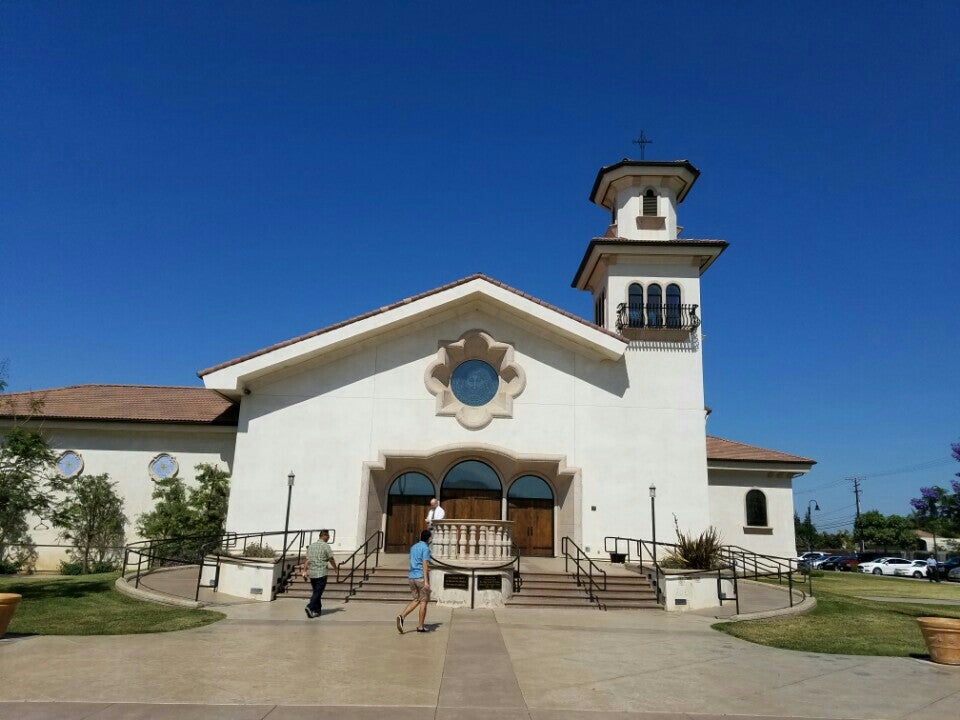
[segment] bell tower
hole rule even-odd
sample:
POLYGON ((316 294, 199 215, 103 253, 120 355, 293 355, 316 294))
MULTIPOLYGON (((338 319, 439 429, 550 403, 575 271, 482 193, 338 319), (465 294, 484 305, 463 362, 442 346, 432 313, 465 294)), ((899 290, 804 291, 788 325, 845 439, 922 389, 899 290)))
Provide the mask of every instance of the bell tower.
POLYGON ((665 331, 678 336, 697 334, 700 322, 699 278, 728 245, 722 240, 680 240, 677 207, 684 201, 700 174, 699 170, 687 161, 624 160, 599 170, 589 200, 610 212, 610 224, 603 237, 594 238, 589 245, 572 284, 575 288, 591 292, 594 297, 594 322, 604 328, 634 339, 666 339, 665 331))

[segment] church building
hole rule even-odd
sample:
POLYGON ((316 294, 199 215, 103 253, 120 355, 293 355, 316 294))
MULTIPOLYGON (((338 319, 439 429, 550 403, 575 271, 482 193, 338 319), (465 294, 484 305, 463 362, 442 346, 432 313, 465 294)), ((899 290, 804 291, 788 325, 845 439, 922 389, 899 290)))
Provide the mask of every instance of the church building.
MULTIPOLYGON (((594 317, 584 319, 484 275, 475 275, 199 371, 204 387, 85 385, 0 396, 0 430, 25 414, 31 399, 43 398, 41 423, 58 455, 58 473, 107 473, 117 483, 131 521, 152 507, 152 481, 177 473, 189 482, 198 462, 216 463, 232 473, 227 529, 238 532, 283 530, 289 472, 295 473, 290 528, 335 527, 336 551, 352 551, 374 532, 384 530, 386 552, 406 552, 421 529, 430 498, 438 496, 448 519, 513 520, 513 540, 522 555, 556 556, 566 535, 592 556, 603 557, 605 536, 652 538, 651 487, 655 487, 658 540, 673 541, 674 517, 680 530, 696 533, 715 525, 726 544, 784 557, 795 555, 792 479, 810 470, 814 460, 707 435, 701 339, 701 279, 728 248, 723 240, 681 238, 677 212, 700 174, 691 163, 625 160, 599 170, 589 199, 610 214, 606 232, 588 242, 571 285, 592 295, 594 317)), ((32 533, 41 553, 39 567, 54 567, 62 555, 54 530, 40 517, 32 533)))

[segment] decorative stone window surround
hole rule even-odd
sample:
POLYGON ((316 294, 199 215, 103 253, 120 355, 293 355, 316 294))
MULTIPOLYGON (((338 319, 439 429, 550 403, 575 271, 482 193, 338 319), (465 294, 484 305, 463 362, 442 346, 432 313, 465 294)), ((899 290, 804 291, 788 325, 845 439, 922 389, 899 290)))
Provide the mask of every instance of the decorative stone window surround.
POLYGON ((153 457, 148 464, 148 472, 152 480, 156 481, 164 479, 176 477, 179 472, 179 464, 175 457, 164 451, 153 457), (165 473, 160 472, 161 465, 165 460, 172 464, 172 471, 165 473))
POLYGON ((56 461, 55 465, 58 475, 64 479, 69 479, 77 476, 81 474, 84 468, 84 464, 83 459, 79 452, 72 450, 66 450, 60 454, 56 461))
POLYGON ((456 341, 444 342, 439 349, 435 360, 426 367, 424 382, 428 391, 436 397, 436 414, 442 416, 454 416, 463 427, 476 431, 486 426, 496 417, 513 417, 513 400, 525 389, 526 379, 523 369, 513 361, 514 353, 511 345, 498 342, 486 332, 479 330, 472 330, 465 333, 456 341), (458 399, 451 388, 451 381, 454 370, 467 360, 478 360, 486 363, 494 369, 498 377, 498 388, 492 399, 483 406, 469 406, 458 399))

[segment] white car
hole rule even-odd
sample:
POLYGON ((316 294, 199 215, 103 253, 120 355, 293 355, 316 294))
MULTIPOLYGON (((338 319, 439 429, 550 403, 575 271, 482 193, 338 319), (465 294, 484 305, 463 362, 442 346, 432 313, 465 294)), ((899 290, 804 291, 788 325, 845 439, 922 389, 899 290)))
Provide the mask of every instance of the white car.
POLYGON ((897 568, 904 568, 911 565, 912 561, 903 558, 895 557, 882 557, 866 563, 859 564, 857 568, 858 572, 869 573, 876 575, 895 575, 897 568))
POLYGON ((925 560, 914 560, 907 566, 897 566, 894 572, 896 576, 908 576, 916 578, 922 578, 927 577, 927 564, 925 560))

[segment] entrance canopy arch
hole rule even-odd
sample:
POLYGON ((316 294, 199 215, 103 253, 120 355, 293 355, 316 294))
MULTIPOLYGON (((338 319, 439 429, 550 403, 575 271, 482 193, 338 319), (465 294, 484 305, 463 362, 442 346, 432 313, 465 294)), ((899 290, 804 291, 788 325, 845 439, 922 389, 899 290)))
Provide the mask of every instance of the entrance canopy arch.
MULTIPOLYGON (((443 503, 447 520, 468 519, 509 519, 508 494, 513 484, 510 480, 532 475, 545 480, 553 491, 554 548, 561 537, 568 536, 581 543, 580 497, 581 479, 579 468, 566 465, 563 455, 524 454, 499 446, 483 443, 464 444, 459 442, 423 450, 382 450, 377 460, 364 463, 364 491, 367 501, 361 510, 366 536, 376 530, 384 530, 391 498, 390 489, 399 475, 415 470, 433 481, 434 493, 443 503), (442 491, 439 486, 450 475, 450 485, 457 484, 453 480, 470 469, 479 470, 487 477, 491 477, 489 471, 472 464, 461 467, 451 476, 451 471, 467 460, 493 469, 502 492, 489 492, 489 497, 500 497, 501 507, 495 510, 488 505, 488 511, 478 518, 462 514, 480 512, 466 504, 458 508, 460 498, 452 497, 461 491, 449 487, 442 491)), ((423 528, 428 510, 429 498, 424 497, 423 504, 415 519, 423 528)), ((518 486, 513 492, 515 498, 523 486, 518 486)), ((408 545, 399 550, 408 552, 408 545)))
POLYGON ((440 501, 445 511, 447 519, 470 519, 501 520, 502 483, 495 469, 485 462, 470 459, 457 462, 444 476, 440 490, 440 501))

